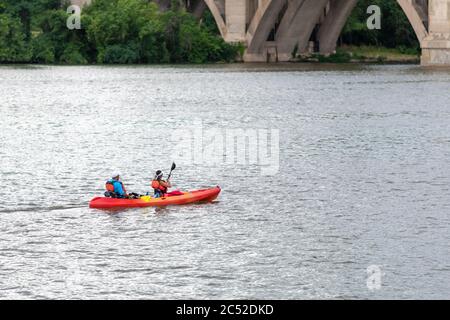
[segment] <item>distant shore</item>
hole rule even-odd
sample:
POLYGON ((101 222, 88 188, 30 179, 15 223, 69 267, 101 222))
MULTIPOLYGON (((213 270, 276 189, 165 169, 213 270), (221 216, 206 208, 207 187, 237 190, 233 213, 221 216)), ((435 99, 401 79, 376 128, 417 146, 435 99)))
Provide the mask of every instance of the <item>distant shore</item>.
POLYGON ((391 48, 371 46, 353 46, 345 45, 339 47, 334 54, 328 55, 312 54, 300 55, 292 61, 301 62, 334 63, 384 63, 389 64, 393 63, 412 64, 416 64, 420 63, 420 56, 417 50, 409 48, 391 48))
MULTIPOLYGON (((334 54, 328 55, 323 55, 315 53, 309 54, 300 54, 289 62, 292 63, 365 63, 392 64, 420 64, 420 55, 415 49, 407 48, 391 48, 371 46, 353 46, 345 45, 339 47, 334 54)), ((20 64, 43 65, 68 66, 92 66, 96 65, 101 66, 128 65, 166 65, 163 63, 137 63, 125 64, 103 63, 82 63, 76 64, 66 63, 28 63, 30 62, 4 63, 0 62, 0 65, 11 65, 20 64)), ((210 62, 194 63, 184 62, 178 64, 199 65, 207 65, 235 63, 239 64, 244 62, 237 58, 234 62, 210 62)), ((167 65, 177 64, 179 63, 167 63, 167 65)), ((278 62, 272 62, 268 64, 275 64, 278 62)))

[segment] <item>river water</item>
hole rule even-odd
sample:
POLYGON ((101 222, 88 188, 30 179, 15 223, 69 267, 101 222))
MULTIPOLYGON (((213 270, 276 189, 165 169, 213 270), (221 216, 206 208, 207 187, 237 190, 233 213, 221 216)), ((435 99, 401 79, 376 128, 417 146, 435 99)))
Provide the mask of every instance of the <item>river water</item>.
MULTIPOLYGON (((450 298, 450 166, 450 70, 424 69, 417 66, 249 65, 210 66, 94 67, 0 66, 0 298, 50 299, 192 299, 311 299, 450 298), (146 193, 154 170, 168 168, 175 159, 178 165, 172 177, 177 189, 188 190, 220 185, 223 191, 216 202, 160 209, 150 208, 108 212, 88 208, 89 199, 102 194, 105 180, 118 170, 130 192, 146 193), (245 145, 246 161, 235 164, 225 162, 231 149, 223 150, 219 140, 202 141, 198 150, 198 131, 203 138, 210 131, 224 135, 237 129, 252 133, 266 133, 268 162, 249 160, 255 152, 249 139, 245 145), (217 148, 219 157, 195 157, 209 147, 217 148)), ((264 149, 261 142, 255 149, 264 149)))

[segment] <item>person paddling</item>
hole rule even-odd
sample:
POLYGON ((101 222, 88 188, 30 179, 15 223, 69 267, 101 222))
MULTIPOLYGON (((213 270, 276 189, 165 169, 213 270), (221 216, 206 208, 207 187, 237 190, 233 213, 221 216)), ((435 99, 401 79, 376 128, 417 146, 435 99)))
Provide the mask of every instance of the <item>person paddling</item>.
POLYGON ((114 173, 111 179, 106 182, 106 190, 105 195, 106 197, 119 198, 129 198, 129 196, 123 184, 120 180, 120 173, 114 173))
POLYGON ((157 170, 154 178, 152 181, 151 186, 154 190, 154 198, 158 198, 162 197, 167 193, 168 189, 168 188, 172 187, 171 183, 170 182, 170 175, 167 181, 163 180, 163 173, 161 170, 157 170))

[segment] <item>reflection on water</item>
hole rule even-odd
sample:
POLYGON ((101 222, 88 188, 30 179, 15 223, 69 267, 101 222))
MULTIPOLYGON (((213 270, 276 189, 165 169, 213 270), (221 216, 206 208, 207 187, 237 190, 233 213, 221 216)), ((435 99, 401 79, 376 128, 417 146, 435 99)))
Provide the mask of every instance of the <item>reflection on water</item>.
POLYGON ((0 69, 0 174, 3 183, 0 193, 0 298, 273 298, 448 298, 450 273, 449 243, 450 173, 447 165, 450 154, 450 71, 412 66, 390 66, 279 64, 274 65, 235 65, 132 67, 67 67, 7 66, 0 69), (193 125, 199 119, 205 128, 280 129, 280 171, 274 176, 262 176, 257 165, 237 166, 181 163, 173 174, 177 189, 194 189, 219 185, 224 189, 216 203, 159 209, 149 208, 107 213, 87 208, 88 200, 102 192, 103 184, 113 171, 121 171, 129 191, 146 193, 155 169, 167 170, 173 155, 172 131, 193 125), (383 271, 380 290, 368 290, 366 268, 376 265, 383 271))

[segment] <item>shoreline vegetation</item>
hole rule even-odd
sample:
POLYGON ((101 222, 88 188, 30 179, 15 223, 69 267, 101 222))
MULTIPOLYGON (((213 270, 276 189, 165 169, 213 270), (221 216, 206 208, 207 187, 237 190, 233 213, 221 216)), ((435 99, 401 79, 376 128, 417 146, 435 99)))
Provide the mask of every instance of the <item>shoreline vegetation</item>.
POLYGON ((70 30, 67 26, 67 21, 70 16, 65 10, 69 4, 61 4, 61 0, 3 0, 0 4, 0 63, 66 64, 70 65, 97 64, 142 64, 232 62, 237 55, 241 46, 226 43, 220 36, 211 14, 207 14, 200 22, 182 8, 178 1, 173 1, 172 10, 161 12, 156 4, 147 0, 95 0, 81 11, 81 29, 70 30))
MULTIPOLYGON (((0 4, 0 64, 100 65, 115 64, 195 64, 240 62, 244 49, 243 45, 226 43, 221 37, 211 13, 207 10, 200 22, 184 10, 177 0, 173 0, 171 10, 160 12, 156 4, 146 0, 94 0, 92 5, 83 9, 81 17, 82 28, 78 30, 69 30, 66 25, 69 15, 65 10, 69 3, 61 4, 61 0, 3 0, 0 4)), ((343 30, 336 53, 328 55, 321 55, 316 53, 295 55, 291 62, 328 63, 416 63, 420 62, 418 41, 406 17, 396 1, 386 0, 360 0, 343 30), (366 23, 367 17, 366 8, 374 3, 382 8, 382 28, 378 30, 368 30, 366 23)))
POLYGON ((335 53, 329 55, 309 54, 300 55, 296 58, 292 60, 300 63, 304 62, 317 63, 364 63, 369 64, 373 63, 384 64, 416 64, 420 63, 420 55, 416 50, 404 48, 391 48, 363 45, 359 46, 353 45, 343 45, 337 49, 335 53))

